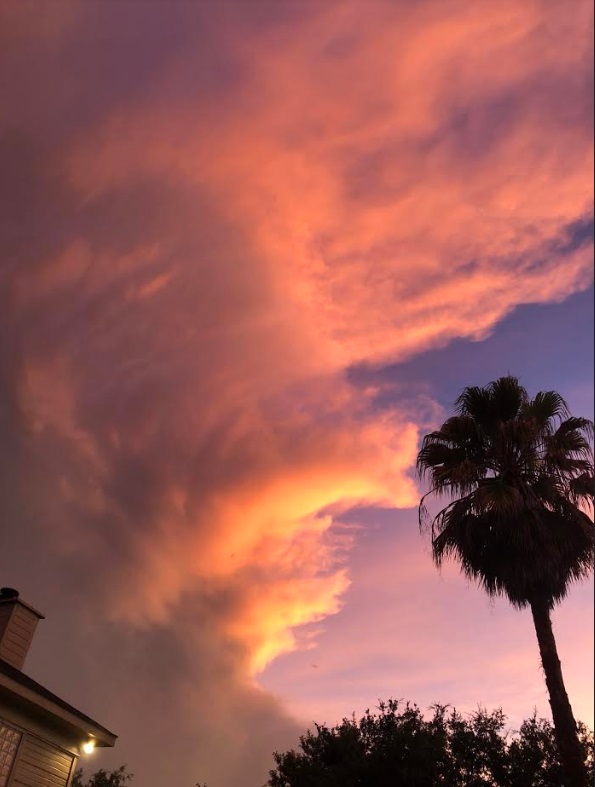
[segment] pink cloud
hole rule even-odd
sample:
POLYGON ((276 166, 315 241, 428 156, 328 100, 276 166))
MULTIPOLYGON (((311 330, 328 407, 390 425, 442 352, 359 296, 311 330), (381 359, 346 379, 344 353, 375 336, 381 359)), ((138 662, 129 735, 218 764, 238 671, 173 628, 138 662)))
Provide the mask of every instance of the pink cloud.
MULTIPOLYGON (((282 301, 295 333, 299 331, 309 364, 339 367, 360 359, 398 358, 460 336, 480 337, 518 303, 556 300, 588 285, 591 279, 589 249, 559 255, 570 224, 593 209, 589 172, 593 158, 583 70, 589 50, 588 11, 582 3, 575 22, 565 22, 563 38, 538 4, 480 5, 456 14, 433 2, 404 12, 401 6, 346 4, 340 15, 325 9, 305 15, 295 35, 286 32, 242 40, 228 32, 247 73, 231 104, 212 98, 165 113, 154 103, 108 119, 100 132, 82 145, 71 163, 74 181, 89 194, 108 187, 120 178, 147 173, 205 188, 234 224, 243 226, 276 302, 282 301)), ((159 87, 165 98, 180 74, 174 69, 159 87)))

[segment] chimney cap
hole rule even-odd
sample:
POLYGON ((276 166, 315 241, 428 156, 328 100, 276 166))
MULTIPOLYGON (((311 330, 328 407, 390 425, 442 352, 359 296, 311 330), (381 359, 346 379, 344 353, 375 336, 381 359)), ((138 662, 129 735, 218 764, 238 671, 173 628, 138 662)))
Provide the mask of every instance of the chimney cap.
POLYGON ((0 590, 0 605, 17 604, 27 609, 35 615, 39 619, 45 619, 45 616, 32 606, 20 598, 18 591, 13 588, 7 587, 2 587, 0 590))

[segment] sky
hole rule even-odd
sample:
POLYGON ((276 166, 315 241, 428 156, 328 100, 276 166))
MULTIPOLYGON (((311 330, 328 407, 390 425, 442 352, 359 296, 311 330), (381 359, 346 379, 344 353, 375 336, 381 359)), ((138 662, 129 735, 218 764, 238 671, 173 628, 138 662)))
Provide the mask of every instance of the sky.
MULTIPOLYGON (((512 726, 548 705, 529 613, 489 600, 448 565, 438 573, 417 525, 415 459, 421 436, 446 417, 460 389, 514 373, 530 391, 556 388, 578 414, 593 417, 593 10, 587 1, 331 0, 225 0, 5 0, 0 7, 0 203, 0 529, 0 579, 45 613, 26 664, 27 673, 120 735, 114 752, 94 754, 89 767, 129 765, 139 786, 259 787, 265 782, 273 750, 291 747, 312 721, 333 723, 389 697, 454 704, 462 711, 503 706, 512 726)), ((553 615, 569 695, 577 717, 593 725, 593 580, 576 587, 553 615)))

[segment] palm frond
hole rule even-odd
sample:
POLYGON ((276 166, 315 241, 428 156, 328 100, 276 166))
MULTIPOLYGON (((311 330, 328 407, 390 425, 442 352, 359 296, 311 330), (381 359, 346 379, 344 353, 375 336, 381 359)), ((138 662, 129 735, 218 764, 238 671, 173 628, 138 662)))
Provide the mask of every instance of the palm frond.
POLYGON ((561 395, 555 391, 545 391, 537 393, 535 397, 527 403, 524 413, 526 417, 534 419, 541 429, 549 430, 551 423, 557 420, 562 420, 568 418, 570 414, 567 403, 561 395))
POLYGON ((546 437, 546 446, 561 453, 566 453, 583 457, 588 459, 592 457, 593 423, 586 418, 570 417, 562 421, 554 433, 546 437))
POLYGON ((490 391, 493 411, 493 416, 502 421, 506 421, 517 417, 523 408, 527 405, 529 398, 526 389, 521 385, 516 377, 507 376, 498 379, 491 383, 488 387, 490 391))
POLYGON ((594 478, 591 466, 591 473, 587 471, 571 479, 569 486, 570 491, 578 498, 593 499, 594 495, 594 478))
POLYGON ((484 472, 482 435, 478 432, 476 423, 469 416, 456 416, 447 420, 440 429, 429 434, 424 438, 417 459, 416 469, 422 479, 429 478, 433 489, 440 495, 447 489, 464 494, 471 489, 484 472))
POLYGON ((474 386, 472 387, 466 387, 455 402, 455 410, 458 414, 479 420, 479 417, 490 407, 491 395, 489 389, 474 386))

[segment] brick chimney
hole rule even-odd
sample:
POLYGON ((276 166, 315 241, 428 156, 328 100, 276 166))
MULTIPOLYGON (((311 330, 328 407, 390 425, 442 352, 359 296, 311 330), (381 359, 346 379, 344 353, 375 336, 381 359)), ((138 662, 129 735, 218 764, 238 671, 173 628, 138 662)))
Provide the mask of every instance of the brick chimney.
POLYGON ((19 599, 19 593, 13 588, 0 588, 0 658, 20 670, 24 664, 38 621, 45 617, 32 607, 19 599))

